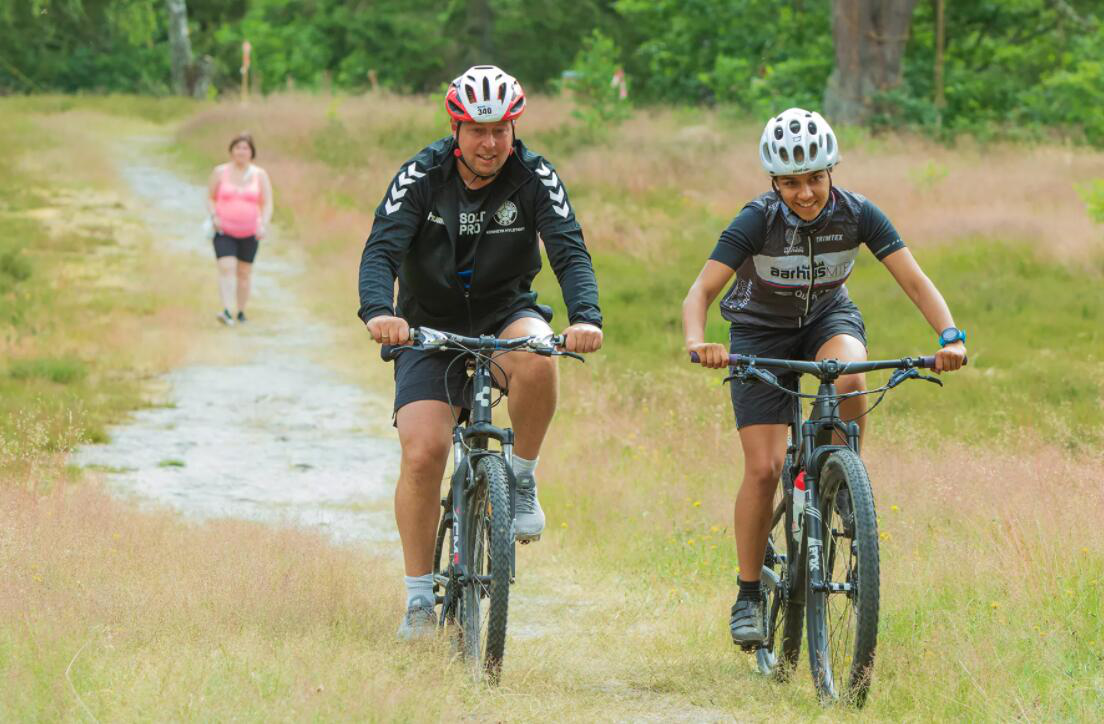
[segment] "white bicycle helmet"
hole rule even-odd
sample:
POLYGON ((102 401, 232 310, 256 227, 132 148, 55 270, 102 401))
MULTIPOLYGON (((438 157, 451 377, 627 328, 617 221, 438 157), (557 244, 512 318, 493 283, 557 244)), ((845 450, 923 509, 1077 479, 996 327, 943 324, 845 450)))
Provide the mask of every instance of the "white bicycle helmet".
POLYGON ((464 122, 489 123, 517 119, 525 110, 525 94, 519 82, 496 66, 490 65, 472 66, 450 84, 446 97, 446 109, 453 121, 464 122))
POLYGON ((815 171, 829 170, 839 162, 839 150, 835 134, 827 122, 818 112, 795 108, 788 109, 767 122, 761 137, 759 147, 760 160, 765 170, 772 176, 803 174, 815 171))

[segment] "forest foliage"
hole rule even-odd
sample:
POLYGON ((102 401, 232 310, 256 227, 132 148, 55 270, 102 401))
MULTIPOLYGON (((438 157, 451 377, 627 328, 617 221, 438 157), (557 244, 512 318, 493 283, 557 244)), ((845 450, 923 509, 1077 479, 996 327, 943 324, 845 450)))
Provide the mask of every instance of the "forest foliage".
MULTIPOLYGON (((788 105, 820 106, 834 59, 831 0, 575 0, 571 3, 519 0, 187 0, 193 53, 213 58, 215 90, 232 93, 240 84, 241 40, 252 42, 255 88, 268 93, 286 88, 362 90, 375 84, 401 92, 434 91, 469 63, 495 62, 520 78, 531 90, 552 90, 577 60, 590 58, 598 41, 604 65, 612 57, 628 75, 633 103, 709 104, 760 117, 788 105)), ((934 0, 916 4, 905 54, 902 85, 880 97, 877 124, 905 124, 953 133, 1037 135, 1055 130, 1104 146, 1104 12, 1098 0, 978 0, 946 3, 943 106, 937 108, 933 73, 936 43, 934 0)), ((164 95, 171 90, 165 3, 148 0, 0 0, 0 93, 69 92, 127 92, 164 95)))

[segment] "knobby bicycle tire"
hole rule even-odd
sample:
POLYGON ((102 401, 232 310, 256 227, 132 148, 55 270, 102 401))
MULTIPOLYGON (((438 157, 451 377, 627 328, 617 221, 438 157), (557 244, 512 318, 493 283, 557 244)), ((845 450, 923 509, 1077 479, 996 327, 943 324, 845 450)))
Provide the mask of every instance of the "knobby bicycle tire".
POLYGON ((848 593, 832 593, 810 590, 807 585, 807 619, 810 663, 814 684, 822 699, 841 699, 856 706, 864 704, 869 691, 876 648, 879 608, 879 558, 877 523, 871 486, 866 469, 860 458, 851 450, 839 450, 829 456, 820 472, 821 553, 819 563, 827 581, 852 584, 848 593))
POLYGON ((485 584, 474 581, 463 587, 461 613, 464 652, 471 662, 476 673, 485 672, 492 683, 497 683, 503 660, 507 622, 513 532, 507 475, 503 459, 495 455, 485 455, 479 458, 475 466, 475 479, 465 527, 471 574, 478 576, 487 576, 490 580, 485 584))
POLYGON ((757 664, 761 674, 773 676, 780 681, 787 681, 799 660, 804 620, 804 559, 801 551, 793 536, 791 457, 787 454, 781 480, 782 498, 775 510, 762 579, 767 588, 767 632, 771 637, 771 649, 762 648, 757 653, 757 664), (785 554, 785 561, 778 560, 775 556, 776 551, 785 554), (768 583, 771 577, 778 581, 768 583))

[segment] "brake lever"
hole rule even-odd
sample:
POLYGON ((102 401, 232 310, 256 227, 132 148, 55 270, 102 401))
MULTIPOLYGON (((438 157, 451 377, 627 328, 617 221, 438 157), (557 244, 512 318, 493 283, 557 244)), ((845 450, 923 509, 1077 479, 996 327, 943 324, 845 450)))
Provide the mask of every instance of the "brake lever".
POLYGON ((758 368, 753 365, 747 365, 739 368, 733 373, 723 379, 721 383, 722 385, 734 380, 744 383, 750 381, 749 377, 767 384, 778 385, 777 377, 772 373, 766 370, 758 368))
POLYGON ((928 381, 936 384, 941 387, 943 387, 944 383, 936 377, 931 376, 927 375, 921 375, 917 374, 917 379, 928 381))
POLYGON ((748 367, 748 373, 765 383, 772 385, 777 385, 779 384, 776 376, 771 372, 767 370, 758 368, 753 365, 748 367))
POLYGON ((909 368, 907 369, 899 369, 893 372, 886 386, 888 389, 892 389, 906 380, 920 376, 917 368, 909 368))

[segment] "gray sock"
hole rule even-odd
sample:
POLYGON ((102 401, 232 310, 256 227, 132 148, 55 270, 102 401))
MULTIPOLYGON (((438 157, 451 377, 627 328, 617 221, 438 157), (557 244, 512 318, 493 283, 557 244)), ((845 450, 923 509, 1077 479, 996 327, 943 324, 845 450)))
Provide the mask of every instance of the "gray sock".
POLYGON ((532 460, 525 459, 517 455, 513 455, 513 469, 516 477, 520 477, 527 474, 532 475, 534 473, 540 457, 532 460))
POLYGON ((428 573, 420 576, 404 576, 404 580, 407 592, 407 607, 409 608, 416 598, 421 598, 432 603, 434 599, 433 586, 434 582, 432 573, 428 573))

